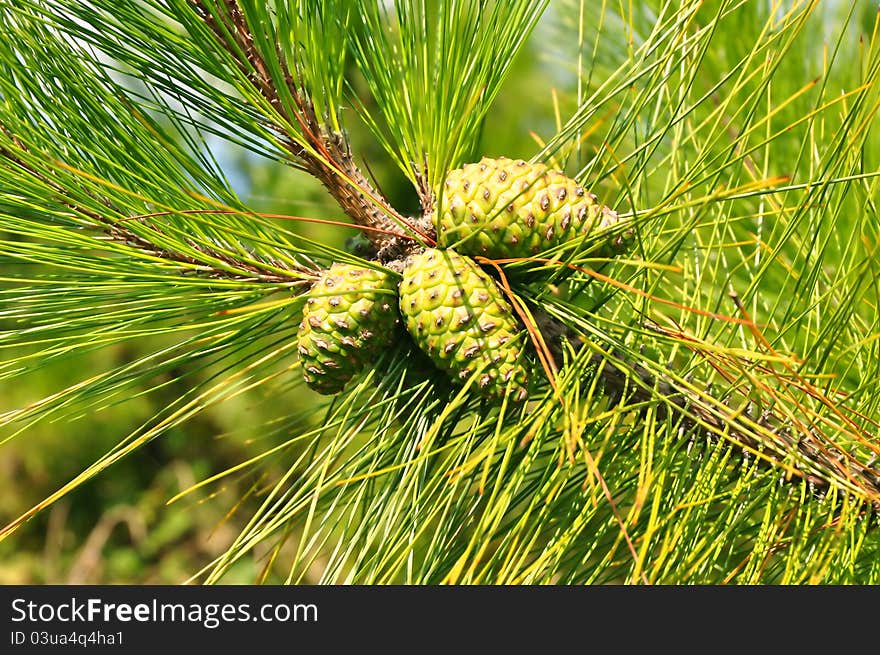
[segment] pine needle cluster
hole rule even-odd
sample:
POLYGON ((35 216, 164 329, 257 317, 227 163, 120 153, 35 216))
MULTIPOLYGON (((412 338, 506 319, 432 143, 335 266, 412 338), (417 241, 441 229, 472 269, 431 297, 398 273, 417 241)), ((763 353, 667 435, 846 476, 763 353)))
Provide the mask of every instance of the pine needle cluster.
POLYGON ((532 160, 560 169, 614 210, 634 239, 630 252, 613 256, 562 244, 528 257, 481 261, 521 312, 545 377, 527 402, 492 402, 425 370, 426 362, 408 346, 390 349, 340 393, 299 412, 282 411, 260 428, 263 451, 189 489, 216 487, 231 477, 246 483, 261 503, 235 541, 192 580, 220 583, 236 562, 260 550, 261 581, 348 583, 875 583, 880 581, 880 466, 880 355, 878 187, 880 183, 880 18, 868 3, 698 1, 625 3, 548 0, 0 0, 0 381, 15 385, 42 368, 127 342, 150 343, 149 353, 0 414, 0 446, 45 421, 61 426, 143 394, 150 379, 188 389, 57 491, 1 528, 9 540, 25 521, 140 447, 243 393, 271 402, 302 389, 295 337, 307 291, 334 261, 382 267, 437 243, 431 215, 446 172, 490 153, 480 151, 482 133, 505 127, 491 121, 494 100, 516 81, 518 55, 540 52, 546 87, 529 89, 521 103, 545 108, 546 122, 535 128, 532 160), (292 166, 317 179, 340 208, 337 216, 280 216, 257 211, 236 194, 208 143, 216 138, 280 166, 292 166), (411 185, 421 210, 413 217, 392 205, 366 170, 346 126, 361 124, 411 185), (295 227, 307 221, 334 224, 369 241, 357 255, 306 237, 295 227))

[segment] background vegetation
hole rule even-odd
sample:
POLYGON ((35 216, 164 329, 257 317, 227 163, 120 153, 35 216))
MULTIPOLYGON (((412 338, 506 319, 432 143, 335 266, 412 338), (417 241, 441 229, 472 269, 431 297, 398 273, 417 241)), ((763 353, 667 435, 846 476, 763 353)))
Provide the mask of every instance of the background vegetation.
MULTIPOLYGON (((408 392, 364 382, 346 399, 330 404, 302 387, 289 341, 298 320, 296 304, 242 285, 203 286, 174 279, 168 265, 130 296, 125 286, 152 276, 148 257, 109 274, 84 258, 126 258, 127 252, 84 244, 63 207, 20 200, 41 190, 13 177, 0 182, 0 340, 4 364, 0 371, 0 525, 10 523, 98 462, 99 474, 83 480, 0 541, 0 583, 181 582, 193 576, 226 582, 410 581, 423 582, 876 582, 880 576, 875 519, 839 485, 826 494, 745 450, 734 431, 720 435, 668 417, 658 388, 651 400, 615 405, 589 350, 572 357, 563 411, 551 392, 530 412, 546 420, 547 431, 475 403, 457 405, 440 385, 408 392), (186 348, 227 329, 235 342, 195 357, 186 348), (433 460, 415 447, 446 419, 433 460), (355 408, 387 402, 388 412, 361 417, 355 408), (416 406, 425 426, 399 419, 416 406), (83 383, 90 393, 54 396, 83 383), (110 280, 105 297, 87 284, 110 280), (138 448, 108 458, 146 434, 138 448)), ((447 143, 448 130, 425 139, 428 160, 454 165, 484 155, 545 159, 575 175, 636 225, 637 247, 625 262, 577 261, 622 284, 575 274, 557 296, 526 267, 510 267, 516 290, 572 325, 637 379, 631 361, 707 397, 748 401, 797 420, 864 464, 879 450, 880 399, 877 181, 880 145, 876 127, 880 46, 875 2, 619 2, 553 0, 529 35, 526 15, 518 16, 526 40, 501 79, 473 74, 498 96, 447 143)), ((76 4, 94 23, 171 2, 0 2, 11 35, 2 51, 2 123, 29 127, 31 143, 88 172, 121 168, 107 178, 176 208, 211 207, 160 188, 194 182, 209 196, 250 212, 340 220, 341 211, 317 181, 272 154, 270 137, 242 108, 216 104, 226 123, 174 88, 173 50, 158 74, 137 69, 146 41, 107 78, 155 111, 146 122, 103 81, 87 81, 55 32, 76 32, 76 4), (176 139, 182 154, 145 163, 100 146, 151 138, 157 128, 176 139), (62 81, 55 90, 24 78, 50 79, 53 64, 62 81), (127 113, 123 131, 93 126, 127 113), (52 94, 66 108, 50 114, 52 94), (150 94, 168 92, 168 108, 150 94)), ((367 12, 351 22, 344 78, 362 105, 340 91, 339 108, 355 154, 387 199, 405 216, 419 212, 417 139, 474 109, 459 98, 450 119, 436 106, 421 128, 400 101, 400 87, 378 76, 383 61, 355 53, 387 17, 367 12)), ((263 219, 250 224, 266 240, 249 246, 259 255, 289 249, 329 260, 353 230, 290 220, 263 219)), ((134 20, 124 28, 79 37, 106 62, 122 56, 109 46, 140 29, 134 20)), ((125 194, 58 167, 55 172, 123 203, 125 194)), ((213 226, 181 219, 169 243, 195 229, 198 238, 218 238, 213 226)), ((476 34, 475 57, 491 57, 490 41, 515 29, 476 34)), ((446 65, 460 65, 471 53, 466 33, 452 32, 458 46, 446 65)), ((427 3, 430 16, 457 3, 427 3)), ((541 3, 508 3, 540 14, 541 3)), ((336 73, 313 68, 313 81, 336 73)))

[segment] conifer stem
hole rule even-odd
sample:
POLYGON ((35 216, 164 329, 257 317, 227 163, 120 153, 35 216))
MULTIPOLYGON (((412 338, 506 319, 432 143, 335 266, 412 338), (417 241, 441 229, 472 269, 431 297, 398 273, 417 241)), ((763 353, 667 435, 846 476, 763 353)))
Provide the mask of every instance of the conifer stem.
MULTIPOLYGON (((798 477, 805 480, 815 495, 823 495, 833 488, 864 501, 875 511, 880 512, 880 469, 874 467, 873 462, 863 463, 824 440, 818 430, 795 424, 772 409, 764 409, 757 414, 744 396, 740 399, 745 410, 735 409, 736 404, 729 396, 720 401, 711 396, 711 388, 704 393, 696 392, 692 384, 683 384, 668 376, 655 374, 642 365, 612 353, 594 352, 590 361, 601 376, 606 393, 613 399, 609 403, 625 402, 629 404, 656 406, 661 418, 673 415, 686 430, 696 430, 712 440, 725 439, 738 447, 746 458, 753 457, 766 465, 781 467, 785 482, 798 477)), ((533 312, 538 326, 556 359, 562 361, 562 342, 576 344, 581 341, 571 329, 539 309, 533 312)))
POLYGON ((317 117, 306 89, 296 81, 282 52, 278 49, 275 54, 283 72, 286 86, 294 106, 286 106, 264 59, 254 46, 254 39, 241 8, 236 0, 223 0, 223 7, 216 16, 203 0, 190 0, 191 5, 226 50, 235 57, 237 67, 269 103, 282 120, 295 128, 297 135, 278 123, 269 126, 282 137, 285 146, 297 165, 320 181, 343 210, 356 224, 370 229, 364 231, 384 262, 399 257, 401 252, 408 252, 412 247, 413 236, 431 239, 424 228, 412 224, 395 210, 373 186, 354 161, 345 135, 331 130, 317 117))

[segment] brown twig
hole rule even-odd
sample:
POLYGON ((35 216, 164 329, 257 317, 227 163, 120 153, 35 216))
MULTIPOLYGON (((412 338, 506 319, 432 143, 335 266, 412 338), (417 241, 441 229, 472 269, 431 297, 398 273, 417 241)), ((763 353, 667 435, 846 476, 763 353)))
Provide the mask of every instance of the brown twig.
MULTIPOLYGON (((764 464, 778 467, 784 471, 784 479, 801 478, 807 482, 815 495, 824 495, 834 488, 848 495, 860 498, 875 512, 880 511, 880 470, 874 467, 874 462, 862 463, 827 441, 818 430, 796 424, 770 407, 758 411, 742 390, 735 390, 721 402, 708 393, 701 393, 692 385, 650 371, 643 365, 622 359, 612 353, 596 352, 591 356, 591 363, 601 376, 606 393, 617 402, 622 400, 634 405, 656 405, 660 418, 673 415, 687 430, 694 429, 714 440, 724 439, 738 447, 746 457, 754 457, 764 464)), ((573 330, 541 311, 533 311, 535 318, 557 360, 562 361, 562 343, 578 344, 582 341, 573 330)))
MULTIPOLYGON (((125 219, 115 220, 109 216, 79 205, 71 200, 67 188, 36 169, 10 149, 0 145, 0 159, 23 170, 46 185, 55 195, 54 200, 62 204, 72 212, 86 217, 111 240, 132 247, 157 258, 186 265, 185 271, 215 279, 232 279, 242 281, 258 280, 265 282, 309 285, 309 281, 302 275, 315 273, 305 267, 294 270, 290 269, 290 274, 279 273, 277 268, 287 268, 278 262, 265 262, 265 266, 257 259, 249 262, 236 258, 210 245, 189 240, 186 244, 206 257, 202 259, 157 246, 142 235, 127 226, 131 223, 125 219), (224 263, 226 267, 217 266, 216 262, 224 263)), ((0 130, 21 153, 29 153, 27 145, 0 122, 0 130)), ((109 201, 100 199, 92 195, 93 199, 108 208, 108 213, 118 213, 109 201)), ((161 233, 161 229, 156 225, 138 221, 142 225, 146 225, 155 232, 161 233)))
POLYGON ((314 107, 301 85, 297 83, 281 50, 277 48, 275 53, 283 75, 285 88, 293 102, 292 107, 286 104, 263 56, 254 45, 254 39, 238 0, 223 0, 213 13, 204 0, 189 0, 195 12, 214 34, 220 44, 234 57, 237 68, 267 101, 283 121, 296 126, 301 136, 295 136, 278 123, 271 123, 269 127, 279 134, 287 150, 300 167, 320 181, 354 223, 373 230, 364 231, 384 261, 401 258, 420 246, 412 237, 429 244, 434 242, 433 228, 428 220, 408 220, 398 213, 372 185, 354 161, 347 140, 343 134, 330 130, 315 114, 314 107))

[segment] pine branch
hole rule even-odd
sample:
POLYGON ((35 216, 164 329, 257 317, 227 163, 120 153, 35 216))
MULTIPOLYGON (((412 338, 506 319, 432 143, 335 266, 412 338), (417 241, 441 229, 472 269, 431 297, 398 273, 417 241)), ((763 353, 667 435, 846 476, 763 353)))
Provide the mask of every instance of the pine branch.
MULTIPOLYGON (((615 352, 606 352, 595 348, 588 363, 598 372, 611 406, 621 404, 657 407, 658 419, 679 421, 683 431, 701 434, 713 440, 726 440, 738 447, 746 459, 754 457, 764 465, 780 467, 784 471, 781 478, 791 482, 793 475, 805 480, 814 494, 821 497, 833 488, 863 501, 876 512, 880 512, 880 468, 875 468, 876 454, 866 463, 859 462, 853 455, 828 442, 807 415, 796 421, 769 407, 757 411, 756 405, 740 387, 720 400, 712 396, 711 385, 701 394, 692 381, 652 372, 645 366, 615 352)), ((575 331, 542 310, 534 310, 535 321, 555 359, 561 362, 565 356, 564 349, 584 341, 575 331)))
POLYGON ((280 48, 274 53, 284 78, 285 90, 293 101, 293 107, 286 104, 263 56, 254 45, 254 38, 238 0, 225 0, 215 15, 204 0, 189 0, 198 15, 212 31, 223 48, 235 57, 239 69, 280 116, 290 125, 297 125, 308 147, 278 123, 270 128, 279 133, 295 162, 319 181, 357 225, 368 228, 365 232, 384 262, 407 253, 415 235, 431 241, 433 237, 431 223, 423 220, 414 225, 400 215, 370 183, 354 161, 345 135, 332 130, 317 117, 304 85, 296 81, 280 48))
MULTIPOLYGON (((115 223, 105 217, 90 213, 94 221, 104 224, 104 232, 113 240, 136 249, 148 255, 171 262, 178 262, 186 265, 182 273, 194 270, 195 274, 212 279, 222 279, 242 281, 252 281, 309 287, 312 281, 302 278, 304 274, 316 279, 320 271, 303 268, 298 271, 299 275, 282 275, 267 266, 261 266, 260 259, 255 263, 245 262, 215 248, 190 240, 186 241, 187 245, 205 255, 205 259, 198 259, 185 254, 158 247, 150 241, 142 236, 124 228, 120 223, 115 223), (218 260, 227 264, 231 270, 217 267, 205 261, 218 260), (236 272, 242 270, 250 271, 252 275, 236 272)), ((282 261, 264 262, 279 267, 286 267, 282 261)), ((160 232, 158 226, 142 223, 154 231, 160 232)))
MULTIPOLYGON (((27 267, 9 272, 0 347, 26 350, 0 365, 3 380, 122 341, 182 334, 181 343, 62 390, 3 417, 19 435, 40 421, 73 419, 114 402, 161 373, 219 365, 89 469, 22 517, 29 517, 124 455, 214 405, 262 385, 268 413, 246 429, 270 447, 199 485, 230 475, 252 475, 261 507, 216 564, 212 582, 258 545, 276 544, 261 579, 379 582, 830 581, 878 580, 876 526, 880 478, 874 464, 878 330, 874 206, 876 71, 866 58, 830 53, 846 66, 827 83, 844 94, 810 96, 815 72, 801 75, 798 8, 749 21, 750 3, 661 3, 602 9, 592 22, 578 1, 566 3, 548 19, 581 23, 545 43, 574 45, 579 52, 532 76, 511 75, 512 96, 536 105, 550 77, 557 129, 543 155, 558 151, 606 202, 635 219, 639 250, 610 264, 612 281, 632 292, 595 304, 585 281, 574 281, 572 297, 547 298, 566 273, 544 261, 541 277, 528 278, 530 262, 504 264, 514 295, 553 314, 545 336, 562 366, 553 389, 542 379, 529 403, 488 406, 463 387, 417 376, 430 370, 400 343, 315 416, 315 405, 301 406, 295 333, 303 298, 274 291, 305 286, 318 269, 296 263, 346 255, 243 209, 201 136, 210 133, 301 169, 318 179, 354 220, 387 264, 431 238, 430 225, 407 226, 355 165, 338 117, 346 54, 353 50, 372 99, 351 88, 345 103, 379 112, 361 117, 419 193, 425 215, 444 172, 480 147, 511 153, 510 139, 481 141, 478 127, 541 1, 441 3, 439 21, 421 20, 424 3, 214 0, 21 0, 4 54, 8 80, 0 85, 11 127, 33 147, 29 154, 7 133, 0 168, 10 172, 1 207, 12 238, 2 243, 4 258, 27 267), (346 23, 297 21, 318 6, 354 6, 350 39, 336 37, 346 23), (754 322, 719 321, 726 288, 740 289, 754 322), (129 89, 113 80, 117 71, 145 84, 146 91, 129 89), (752 25, 756 37, 725 42, 722 37, 752 25), (282 548, 288 536, 296 551, 286 573, 282 548), (334 57, 315 57, 332 40, 334 57)), ((876 28, 865 53, 876 53, 876 28)))
MULTIPOLYGON (((266 282, 310 286, 310 278, 315 278, 319 272, 303 266, 294 270, 282 262, 263 262, 257 258, 247 261, 232 256, 218 248, 189 239, 185 242, 196 251, 203 254, 205 258, 197 258, 187 254, 161 247, 127 227, 127 221, 120 221, 74 202, 69 197, 69 193, 63 186, 29 164, 21 157, 0 143, 0 159, 24 171, 30 176, 44 184, 54 195, 53 199, 66 207, 75 214, 85 216, 111 240, 134 248, 153 257, 186 265, 185 271, 194 271, 199 275, 214 279, 266 282), (277 273, 279 268, 291 270, 289 275, 277 273), (226 268, 217 266, 215 262, 226 264, 226 268)), ((29 153, 28 147, 1 122, 0 130, 21 153, 29 153)), ((86 190, 82 191, 98 204, 107 207, 109 215, 123 213, 107 199, 100 198, 86 190)), ((157 234, 163 233, 159 226, 139 220, 140 224, 157 234)))

